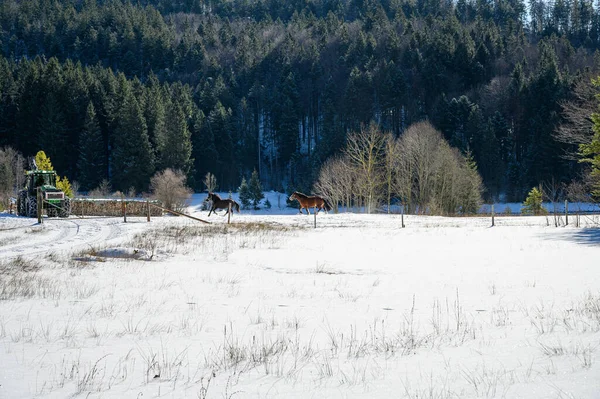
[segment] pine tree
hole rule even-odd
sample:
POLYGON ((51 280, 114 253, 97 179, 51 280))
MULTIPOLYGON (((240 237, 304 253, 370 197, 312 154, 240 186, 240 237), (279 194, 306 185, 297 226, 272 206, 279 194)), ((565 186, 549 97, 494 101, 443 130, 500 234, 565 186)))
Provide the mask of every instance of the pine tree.
POLYGON ((247 209, 251 202, 253 198, 252 197, 249 186, 245 178, 242 178, 242 181, 239 188, 238 193, 241 202, 244 209, 247 209))
POLYGON ((64 150, 67 143, 66 138, 66 127, 64 114, 56 97, 52 92, 47 97, 40 110, 39 123, 40 133, 38 139, 38 148, 43 148, 55 159, 56 167, 63 171, 66 167, 66 155, 64 150))
POLYGON ((264 198, 264 196, 259 177, 258 173, 255 169, 251 176, 249 184, 249 188, 250 196, 252 200, 252 203, 255 209, 258 209, 258 205, 260 201, 264 198))
POLYGON ((539 188, 534 187, 529 193, 526 199, 523 203, 522 213, 524 214, 543 215, 547 214, 546 209, 542 207, 543 197, 542 192, 539 188))
POLYGON ((482 180, 478 172, 476 163, 471 153, 467 152, 465 156, 465 161, 466 167, 463 174, 465 181, 463 185, 463 194, 461 200, 461 212, 464 214, 475 214, 479 209, 481 202, 482 180))
MULTIPOLYGON (((235 144, 232 135, 233 129, 231 123, 231 109, 227 109, 218 101, 216 106, 210 113, 206 122, 202 128, 209 131, 205 133, 209 138, 212 133, 214 141, 214 149, 218 155, 216 159, 210 158, 205 160, 208 164, 215 167, 214 172, 221 183, 222 188, 233 187, 237 178, 237 172, 238 170, 235 155, 235 144)), ((211 145, 209 141, 206 145, 211 145)))
POLYGON ((84 190, 90 190, 98 186, 107 176, 106 148, 104 142, 97 119, 95 109, 91 101, 87 108, 83 131, 81 132, 79 148, 80 148, 79 157, 77 165, 79 170, 79 182, 84 190))
POLYGON ((50 159, 43 150, 41 150, 36 153, 35 158, 35 162, 39 170, 46 170, 50 171, 54 169, 50 160, 50 159))
POLYGON ((153 149, 158 170, 159 169, 164 169, 163 160, 163 152, 165 151, 166 129, 166 114, 164 100, 162 95, 160 83, 154 74, 151 74, 148 81, 149 86, 144 93, 144 116, 147 123, 149 139, 153 149))
POLYGON ((169 105, 166 120, 166 134, 164 144, 164 150, 162 154, 161 164, 161 168, 169 168, 183 171, 184 175, 188 173, 191 167, 192 163, 191 155, 192 151, 191 134, 188 128, 186 119, 183 111, 179 104, 173 103, 169 105))
POLYGON ((56 188, 64 192, 64 193, 67 197, 72 198, 74 197, 74 193, 70 182, 67 177, 63 177, 57 176, 56 183, 56 188))
POLYGON ((139 192, 146 190, 154 171, 154 159, 147 133, 147 127, 137 100, 136 100, 130 92, 124 97, 124 105, 117 117, 114 135, 114 147, 111 160, 112 180, 112 186, 116 189, 124 191, 132 187, 139 192))

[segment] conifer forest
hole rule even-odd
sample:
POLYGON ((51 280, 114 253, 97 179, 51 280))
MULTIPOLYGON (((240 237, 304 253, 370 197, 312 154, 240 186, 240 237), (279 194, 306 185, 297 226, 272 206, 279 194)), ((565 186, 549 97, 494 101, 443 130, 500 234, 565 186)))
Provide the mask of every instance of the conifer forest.
POLYGON ((370 125, 399 138, 415 123, 428 121, 450 145, 474 162, 484 185, 485 200, 522 201, 531 188, 543 183, 565 184, 582 179, 590 165, 578 161, 580 145, 589 143, 594 133, 591 112, 597 109, 595 78, 600 72, 600 6, 589 0, 456 0, 136 0, 4 0, 0 2, 0 147, 10 146, 27 157, 44 150, 59 173, 78 183, 81 190, 92 190, 106 180, 116 190, 146 191, 155 172, 169 168, 182 170, 193 190, 204 191, 203 178, 209 171, 216 176, 220 190, 235 190, 256 171, 264 189, 310 191, 326 161, 342 152, 351 133, 370 125))

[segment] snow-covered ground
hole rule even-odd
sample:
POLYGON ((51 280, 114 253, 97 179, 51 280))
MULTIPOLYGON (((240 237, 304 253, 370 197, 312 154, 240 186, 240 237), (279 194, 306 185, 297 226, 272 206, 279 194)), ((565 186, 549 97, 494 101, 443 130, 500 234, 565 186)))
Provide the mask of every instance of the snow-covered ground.
POLYGON ((402 398, 600 398, 600 217, 582 215, 580 227, 554 227, 553 218, 501 216, 492 229, 490 217, 450 218, 404 215, 405 229, 401 228, 401 215, 318 214, 316 230, 313 217, 285 207, 285 195, 269 194, 272 209, 234 213, 230 226, 222 213, 208 218, 200 203, 206 194, 195 195, 189 213, 212 222, 209 226, 183 217, 141 218, 95 218, 45 219, 41 227, 32 219, 0 214, 0 398, 152 398, 402 398))

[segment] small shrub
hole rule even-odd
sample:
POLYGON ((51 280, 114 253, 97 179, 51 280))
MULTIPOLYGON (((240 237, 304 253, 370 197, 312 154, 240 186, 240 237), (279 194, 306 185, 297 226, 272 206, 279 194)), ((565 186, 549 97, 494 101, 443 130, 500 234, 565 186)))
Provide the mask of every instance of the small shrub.
POLYGON ((94 189, 89 192, 88 195, 91 198, 107 198, 110 196, 111 188, 110 184, 108 180, 104 179, 97 188, 94 189))
POLYGON ((547 215, 547 210, 542 206, 543 196, 542 191, 539 189, 534 187, 529 193, 526 199, 523 203, 522 213, 524 214, 543 215, 547 215))
POLYGON ((71 184, 67 178, 68 177, 63 177, 57 176, 56 185, 57 189, 58 189, 64 192, 65 196, 72 198, 74 197, 74 193, 71 184))
POLYGON ((182 211, 187 204, 187 200, 193 192, 185 185, 185 180, 186 178, 182 171, 168 168, 160 172, 157 172, 151 179, 150 187, 156 198, 162 202, 165 208, 177 211, 182 211))

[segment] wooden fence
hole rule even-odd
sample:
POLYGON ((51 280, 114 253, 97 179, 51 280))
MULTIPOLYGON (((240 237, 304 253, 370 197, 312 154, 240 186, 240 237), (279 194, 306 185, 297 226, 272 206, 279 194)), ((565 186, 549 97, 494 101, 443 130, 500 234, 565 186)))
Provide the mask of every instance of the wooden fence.
POLYGON ((99 199, 73 198, 71 201, 71 215, 83 217, 88 216, 114 216, 119 217, 124 215, 124 213, 128 216, 148 216, 148 212, 155 217, 163 215, 162 202, 155 200, 149 201, 145 200, 127 199, 99 199), (147 205, 155 205, 150 207, 147 205))

